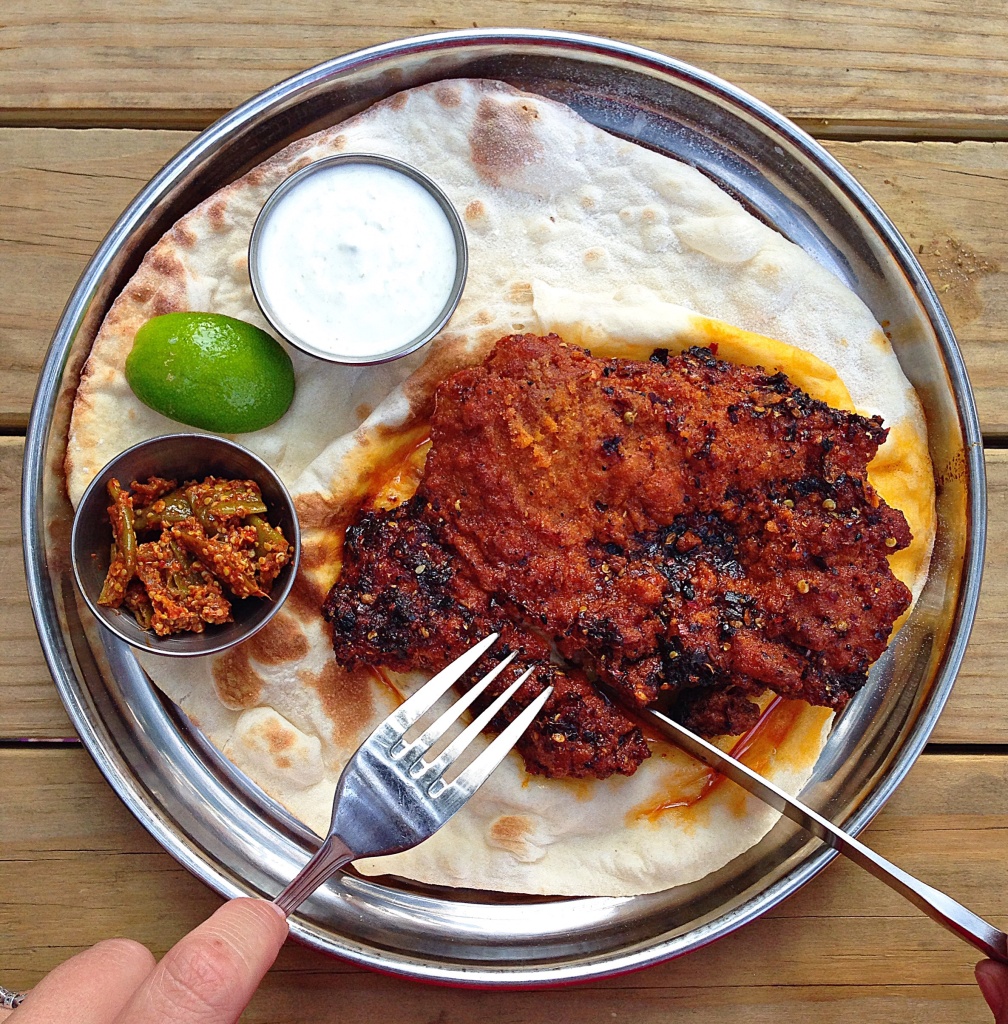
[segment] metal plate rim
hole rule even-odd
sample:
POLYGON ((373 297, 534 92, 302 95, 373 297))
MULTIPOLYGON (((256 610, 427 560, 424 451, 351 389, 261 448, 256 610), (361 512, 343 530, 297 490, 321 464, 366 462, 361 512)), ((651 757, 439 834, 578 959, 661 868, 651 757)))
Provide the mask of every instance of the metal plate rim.
MULTIPOLYGON (((45 574, 44 525, 42 521, 42 478, 52 416, 67 355, 107 261, 138 218, 181 173, 247 121, 316 81, 393 57, 463 47, 469 44, 566 48, 653 68, 713 91, 761 119, 796 145, 835 182, 878 230, 910 282, 936 334, 955 391, 973 489, 968 515, 972 532, 967 547, 953 641, 942 660, 926 714, 916 724, 880 784, 846 824, 856 835, 879 810, 919 755, 947 699, 960 664, 977 605, 985 539, 986 484, 979 422, 961 355, 944 312, 917 261, 888 218, 858 182, 810 136, 767 105, 719 78, 675 59, 632 45, 583 34, 529 29, 486 29, 438 33, 384 43, 335 58, 296 74, 243 103, 200 134, 155 175, 116 222, 85 269, 61 317, 44 362, 29 421, 23 467, 22 526, 29 598, 47 664, 76 730, 111 786, 152 836, 187 869, 226 897, 247 894, 250 889, 206 861, 185 834, 162 820, 149 805, 139 784, 112 755, 76 693, 74 671, 63 636, 55 634, 56 608, 45 574)), ((394 963, 369 951, 333 947, 315 927, 295 921, 291 932, 309 944, 386 973, 454 985, 486 987, 538 987, 606 977, 639 969, 704 946, 764 913, 813 878, 836 854, 825 848, 812 854, 784 877, 725 915, 690 931, 688 944, 676 939, 608 959, 604 965, 509 971, 447 968, 426 963, 394 963)))

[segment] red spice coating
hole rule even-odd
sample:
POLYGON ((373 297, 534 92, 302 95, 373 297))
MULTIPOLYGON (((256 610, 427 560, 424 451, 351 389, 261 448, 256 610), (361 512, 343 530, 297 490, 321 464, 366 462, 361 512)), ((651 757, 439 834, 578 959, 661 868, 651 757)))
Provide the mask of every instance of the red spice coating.
MULTIPOLYGON (((831 409, 793 387, 784 375, 720 362, 706 349, 671 358, 659 351, 650 362, 595 359, 555 337, 524 335, 501 339, 484 365, 457 372, 438 388, 430 451, 420 489, 405 511, 369 514, 348 541, 345 570, 326 603, 338 660, 385 663, 394 644, 399 665, 416 664, 428 639, 398 634, 387 622, 369 629, 376 605, 359 600, 362 577, 377 589, 388 545, 368 551, 367 538, 396 516, 425 526, 428 548, 443 552, 448 593, 484 624, 483 606, 552 642, 569 661, 605 678, 643 705, 660 699, 703 734, 744 731, 756 710, 747 696, 767 689, 838 709, 846 704, 886 645, 893 622, 909 606, 910 594, 890 571, 886 555, 907 546, 911 537, 903 514, 880 501, 866 481, 866 467, 887 434, 879 421, 831 409)), ((568 756, 567 737, 538 747, 529 766, 550 775, 584 774, 568 756)), ((471 643, 473 631, 446 642, 429 667, 438 667, 471 643)), ((437 606, 410 609, 434 637, 441 627, 437 606)), ((599 757, 591 771, 633 770, 599 757)), ((600 749, 614 738, 602 731, 600 749)))

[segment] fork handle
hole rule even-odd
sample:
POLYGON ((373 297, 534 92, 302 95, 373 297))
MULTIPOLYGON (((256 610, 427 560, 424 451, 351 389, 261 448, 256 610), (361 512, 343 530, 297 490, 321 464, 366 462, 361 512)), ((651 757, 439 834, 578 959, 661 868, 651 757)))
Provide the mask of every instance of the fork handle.
POLYGON ((272 902, 288 916, 337 870, 354 859, 357 855, 337 836, 330 835, 322 844, 305 866, 272 902))

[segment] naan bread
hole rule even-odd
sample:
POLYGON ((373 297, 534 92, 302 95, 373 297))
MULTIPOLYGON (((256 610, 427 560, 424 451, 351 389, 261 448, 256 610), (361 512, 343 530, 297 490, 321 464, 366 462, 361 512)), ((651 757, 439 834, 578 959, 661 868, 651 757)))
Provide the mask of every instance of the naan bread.
MULTIPOLYGON (((465 293, 452 321, 427 352, 379 368, 350 368, 323 363, 292 350, 298 389, 290 412, 270 428, 236 438, 272 463, 294 492, 304 535, 302 569, 289 602, 265 631, 217 658, 182 661, 140 656, 151 677, 243 772, 317 832, 325 833, 338 772, 361 740, 422 679, 345 671, 336 665, 318 607, 338 572, 343 530, 363 499, 374 464, 401 456, 417 440, 438 382, 458 367, 481 360, 499 336, 517 331, 556 332, 601 354, 647 355, 652 348, 715 343, 721 356, 783 369, 810 392, 883 419, 893 432, 872 468, 872 480, 887 500, 905 510, 916 540, 893 569, 918 593, 925 577, 934 533, 934 492, 923 415, 883 332, 863 303, 811 257, 762 224, 696 170, 598 130, 560 104, 492 82, 454 80, 400 93, 342 124, 295 143, 186 214, 154 247, 105 318, 84 370, 73 414, 66 461, 68 490, 75 505, 89 481, 113 456, 139 440, 179 427, 138 402, 124 381, 123 366, 137 328, 151 316, 180 309, 220 312, 268 327, 255 304, 247 278, 247 244, 255 216, 272 190, 293 171, 331 152, 385 153, 419 166, 442 186, 466 220, 471 266, 465 293)), ((357 864, 365 873, 391 872, 433 883, 546 894, 629 895, 684 884, 718 868, 762 838, 778 815, 725 783, 691 806, 662 807, 697 784, 696 766, 676 750, 660 747, 632 778, 571 782, 528 778, 514 753, 467 807, 432 840, 397 857, 357 864)), ((803 706, 759 767, 792 793, 804 785, 828 733, 831 712, 803 706)))

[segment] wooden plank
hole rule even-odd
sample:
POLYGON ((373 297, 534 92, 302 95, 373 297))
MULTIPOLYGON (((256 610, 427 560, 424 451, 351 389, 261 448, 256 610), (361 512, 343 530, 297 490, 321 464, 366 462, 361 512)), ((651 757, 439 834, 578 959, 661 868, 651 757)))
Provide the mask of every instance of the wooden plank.
POLYGON ((27 737, 66 737, 74 734, 45 663, 28 601, 21 541, 20 516, 20 483, 24 443, 22 438, 0 436, 0 578, 5 582, 0 591, 0 739, 27 737))
POLYGON ((0 428, 24 430, 40 368, 62 309, 93 252, 120 213, 155 172, 192 136, 188 133, 121 131, 15 131, 0 128, 0 177, 5 182, 0 194, 0 325, 0 428))
MULTIPOLYGON (((121 211, 149 177, 191 138, 191 133, 94 130, 0 129, 0 173, 6 185, 0 193, 0 333, 6 342, 0 349, 0 428, 24 429, 39 369, 60 312, 87 260, 121 211)), ((916 251, 942 297, 972 373, 983 428, 988 435, 1008 436, 1008 260, 1008 240, 1000 227, 1008 216, 1008 144, 974 143, 834 143, 830 148, 873 193, 916 251)))
POLYGON ((934 742, 965 743, 1008 743, 1008 450, 988 450, 986 454, 988 481, 988 526, 985 564, 978 612, 964 660, 952 694, 932 736, 934 742))
MULTIPOLYGON (((504 1021, 523 1022, 626 1019, 657 1024, 684 1010, 695 1021, 773 1022, 780 1019, 982 1021, 990 1019, 972 980, 971 965, 979 958, 972 949, 932 923, 889 890, 848 863, 834 862, 822 875, 769 914, 738 933, 685 958, 633 974, 574 988, 533 993, 462 992, 382 977, 289 943, 244 1020, 329 1019, 335 1004, 345 1024, 372 1022, 376 1004, 392 1024, 434 1019, 468 1022, 493 1016, 504 1021)), ((119 803, 82 750, 0 750, 0 961, 4 966, 4 984, 27 987, 58 962, 84 946, 112 934, 127 934, 149 945, 158 955, 217 906, 218 899, 161 851, 119 803)), ((924 755, 866 835, 872 846, 994 920, 1008 919, 1008 893, 1003 884, 1003 849, 1008 820, 1008 758, 998 756, 924 755)))
MULTIPOLYGON (((1008 743, 1008 488, 1008 450, 988 450, 989 532, 985 573, 977 618, 961 672, 951 698, 933 735, 933 741, 948 743, 1008 743)), ((0 667, 0 739, 26 737, 55 737, 73 734, 43 660, 28 603, 24 581, 18 508, 23 441, 18 438, 0 438, 0 507, 6 514, 0 518, 0 571, 3 579, 14 581, 14 586, 0 591, 0 667)))
POLYGON ((422 10, 403 0, 372 6, 363 20, 359 6, 348 1, 296 0, 283 6, 252 0, 222 18, 216 5, 169 0, 161 4, 123 4, 110 0, 72 6, 53 0, 30 3, 7 4, 0 42, 0 116, 6 124, 86 124, 200 127, 254 93, 306 67, 360 47, 438 30, 482 26, 526 26, 594 33, 641 45, 709 69, 823 133, 880 132, 988 137, 1008 130, 1008 19, 1001 0, 980 0, 968 5, 926 0, 908 6, 898 0, 829 0, 811 5, 797 0, 709 0, 700 8, 684 0, 615 5, 598 0, 575 4, 554 0, 477 0, 467 6, 428 4, 422 10))
POLYGON ((898 143, 829 143, 827 148, 859 179, 898 227, 927 273, 950 320, 964 354, 985 436, 1008 435, 1008 242, 1000 227, 1008 218, 1008 145, 971 142, 956 144, 898 143))

